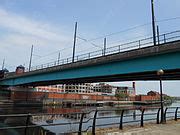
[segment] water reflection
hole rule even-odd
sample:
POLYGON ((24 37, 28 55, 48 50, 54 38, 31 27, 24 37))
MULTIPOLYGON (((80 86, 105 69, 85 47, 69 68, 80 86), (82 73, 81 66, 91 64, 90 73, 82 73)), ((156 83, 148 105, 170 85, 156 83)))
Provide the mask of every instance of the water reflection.
POLYGON ((136 110, 134 110, 133 115, 133 120, 136 120, 136 110))
MULTIPOLYGON (((87 112, 91 110, 100 109, 106 109, 107 111, 99 111, 98 113, 98 117, 109 116, 119 116, 116 118, 97 120, 97 124, 119 122, 120 116, 123 109, 125 110, 123 115, 132 115, 132 117, 126 118, 124 118, 124 121, 139 120, 140 118, 139 113, 140 115, 143 109, 144 109, 148 110, 145 112, 148 113, 157 112, 157 108, 159 108, 159 106, 151 106, 154 108, 147 109, 150 106, 139 106, 119 107, 114 107, 94 108, 96 107, 88 108, 85 107, 71 108, 52 107, 48 107, 47 106, 43 107, 33 107, 29 108, 23 107, 0 107, 0 114, 11 114, 26 113, 37 114, 41 113, 41 115, 32 115, 29 124, 33 125, 34 124, 39 125, 46 124, 44 125, 63 123, 68 122, 72 123, 74 122, 78 122, 80 119, 82 111, 83 112, 87 112), (126 110, 126 109, 130 109, 131 110, 126 110)), ((77 125, 69 124, 71 125, 61 126, 47 126, 43 127, 29 128, 27 132, 30 134, 39 135, 39 132, 48 132, 59 133, 78 130, 78 125, 76 124, 77 125)), ((25 117, 10 117, 0 117, 0 121, 1 127, 9 126, 13 126, 26 125, 26 122, 27 118, 25 117)), ((9 130, 3 131, 4 135, 12 135, 12 131, 14 135, 23 135, 25 131, 25 129, 18 129, 14 130, 9 130)), ((88 120, 89 118, 93 118, 94 112, 92 112, 85 115, 84 121, 88 120)), ((85 129, 89 126, 93 124, 91 119, 88 123, 84 123, 83 125, 83 129, 85 129)), ((180 103, 173 103, 173 104, 169 106, 180 106, 180 103)))

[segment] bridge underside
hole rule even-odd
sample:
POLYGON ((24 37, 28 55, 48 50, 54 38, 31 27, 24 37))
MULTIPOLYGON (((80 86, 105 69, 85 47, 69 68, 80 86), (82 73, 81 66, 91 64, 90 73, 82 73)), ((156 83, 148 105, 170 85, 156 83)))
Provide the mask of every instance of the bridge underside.
MULTIPOLYGON (((108 76, 104 76, 84 78, 71 79, 65 80, 49 81, 45 81, 33 83, 25 84, 27 86, 41 86, 57 84, 64 84, 81 83, 87 83, 104 82, 109 82, 126 81, 153 81, 160 80, 160 76, 157 75, 157 71, 152 71, 150 72, 133 73, 129 74, 123 74, 108 76)), ((176 69, 174 70, 164 70, 165 72, 166 73, 162 76, 161 77, 162 80, 180 80, 180 69, 176 69)))
POLYGON ((163 80, 180 80, 180 41, 166 44, 158 46, 149 47, 141 49, 120 53, 102 57, 74 63, 50 68, 32 72, 26 73, 22 75, 11 77, 0 80, 0 86, 32 86, 49 85, 63 83, 69 84, 67 83, 91 82, 103 82, 124 81, 147 80, 159 80, 159 77, 156 72, 160 69, 163 69, 165 73, 162 77, 163 80))

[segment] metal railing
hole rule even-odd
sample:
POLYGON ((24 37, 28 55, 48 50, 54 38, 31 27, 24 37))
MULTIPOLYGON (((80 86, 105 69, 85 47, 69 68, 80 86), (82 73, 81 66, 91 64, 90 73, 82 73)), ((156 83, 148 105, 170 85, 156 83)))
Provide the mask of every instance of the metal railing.
MULTIPOLYGON (((146 122, 153 122, 159 124, 160 122, 160 108, 142 108, 141 107, 140 112, 139 109, 123 109, 101 110, 93 110, 88 112, 78 113, 72 113, 58 114, 54 113, 44 114, 43 113, 37 114, 22 114, 4 115, 0 115, 0 118, 7 118, 18 117, 18 118, 22 117, 25 119, 25 123, 23 125, 13 126, 3 126, 5 127, 0 126, 0 130, 1 132, 5 130, 10 130, 15 129, 13 130, 23 129, 25 135, 28 135, 32 133, 32 130, 30 133, 29 130, 31 129, 39 127, 43 127, 45 129, 45 127, 60 126, 76 125, 78 127, 77 130, 72 131, 68 132, 62 132, 65 133, 75 133, 79 135, 83 135, 81 134, 85 132, 90 132, 94 135, 96 134, 96 132, 97 128, 102 127, 106 128, 107 127, 115 127, 115 124, 121 131, 125 125, 134 123, 135 124, 139 124, 142 128, 146 122), (69 122, 57 123, 42 124, 36 125, 31 122, 32 117, 44 116, 53 116, 57 115, 62 116, 72 115, 76 115, 77 114, 80 116, 78 121, 69 122), (118 112, 119 115, 111 116, 99 116, 100 113, 111 112, 112 112, 114 111, 118 112), (134 110, 139 111, 139 113, 137 114, 125 114, 126 111, 132 111, 134 110), (148 112, 147 109, 156 109, 156 112, 148 112), (92 117, 88 118, 84 117, 88 114, 90 114, 93 113, 92 117), (103 120, 107 120, 109 121, 109 119, 114 119, 114 121, 106 122, 102 121, 103 120), (133 117, 135 117, 133 116, 140 118, 138 119, 132 119, 134 120, 128 119, 133 117), (86 127, 83 126, 87 125, 86 126, 86 127)), ((164 111, 164 116, 165 122, 168 120, 173 119, 176 121, 179 119, 178 115, 180 112, 178 111, 179 107, 167 107, 164 111)), ((44 130, 45 131, 41 134, 47 134, 48 130, 44 130)))
MULTIPOLYGON (((149 37, 147 38, 146 38, 139 40, 126 43, 117 45, 112 47, 106 48, 105 50, 103 49, 87 53, 75 56, 74 61, 75 62, 91 59, 99 57, 101 57, 117 53, 120 53, 132 50, 143 48, 151 46, 153 46, 153 37, 149 37)), ((176 41, 180 40, 180 30, 176 31, 175 31, 168 33, 163 34, 158 37, 159 41, 157 41, 157 45, 160 44, 168 43, 169 42, 176 41)), ((48 68, 50 67, 62 65, 72 63, 72 57, 68 57, 70 58, 61 59, 61 60, 48 63, 35 66, 31 68, 31 71, 48 68)))

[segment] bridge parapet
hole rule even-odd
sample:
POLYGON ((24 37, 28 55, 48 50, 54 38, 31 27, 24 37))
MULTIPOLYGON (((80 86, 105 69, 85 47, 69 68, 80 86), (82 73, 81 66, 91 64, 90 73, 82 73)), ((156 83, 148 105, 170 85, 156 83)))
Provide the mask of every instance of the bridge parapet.
MULTIPOLYGON (((112 55, 118 53, 128 52, 132 50, 135 50, 148 47, 153 46, 153 37, 148 37, 143 39, 130 42, 129 42, 122 44, 117 45, 112 47, 107 48, 104 50, 99 50, 83 54, 75 56, 75 62, 84 61, 91 59, 96 59, 100 57, 112 55)), ((159 41, 157 41, 157 45, 160 44, 158 45, 169 43, 173 41, 177 41, 180 40, 180 30, 176 31, 175 31, 163 34, 159 36, 159 41)), ((70 58, 61 59, 63 60, 56 61, 49 63, 44 64, 33 67, 32 67, 31 71, 38 70, 38 69, 42 69, 61 65, 72 64, 72 57, 68 57, 70 58)))
MULTIPOLYGON (((180 56, 180 31, 177 31, 164 35, 164 42, 161 41, 159 45, 154 46, 151 42, 147 42, 142 45, 140 41, 140 46, 134 45, 123 51, 122 50, 118 51, 116 47, 113 51, 104 55, 96 55, 87 59, 83 59, 76 61, 72 63, 67 62, 67 63, 55 65, 51 67, 48 67, 40 69, 32 70, 32 71, 17 75, 7 76, 0 80, 0 85, 5 86, 17 86, 21 85, 26 86, 32 86, 49 85, 63 83, 99 82, 101 81, 105 82, 110 81, 123 81, 146 80, 155 80, 159 79, 157 76, 156 71, 162 68, 165 72, 162 79, 167 79, 174 80, 180 78, 180 63, 178 63, 180 56)), ((150 37, 146 40, 149 41, 150 37)))
POLYGON ((34 70, 29 72, 26 72, 22 74, 17 75, 15 74, 7 75, 4 79, 25 76, 36 74, 42 74, 48 72, 53 72, 61 70, 65 70, 77 68, 82 67, 84 67, 96 65, 108 63, 110 62, 121 61, 143 57, 157 55, 167 53, 171 53, 175 52, 180 51, 180 40, 177 41, 174 41, 155 46, 150 46, 138 49, 136 49, 119 53, 112 54, 100 57, 90 59, 86 60, 78 61, 74 63, 65 64, 63 65, 59 65, 41 69, 34 70))

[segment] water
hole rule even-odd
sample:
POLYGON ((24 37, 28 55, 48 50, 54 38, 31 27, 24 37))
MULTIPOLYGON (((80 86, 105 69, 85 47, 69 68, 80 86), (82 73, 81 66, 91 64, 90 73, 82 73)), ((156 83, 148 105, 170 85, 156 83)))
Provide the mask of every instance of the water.
MULTIPOLYGON (((107 111, 101 111, 97 114, 97 118, 96 125, 107 124, 113 124, 114 126, 118 126, 119 125, 115 123, 119 123, 120 119, 121 111, 112 111, 114 109, 123 109, 120 107, 115 108, 109 107, 105 107, 97 109, 106 109, 107 111), (103 119, 103 117, 107 117, 110 116, 114 118, 107 118, 103 119), (110 111, 108 111, 109 109, 110 111)), ((62 126, 50 127, 52 126, 47 127, 43 127, 58 134, 59 133, 67 132, 78 131, 79 125, 77 124, 69 124, 71 125, 62 126)), ((142 111, 142 107, 140 107, 139 110, 129 110, 124 112, 124 115, 133 115, 130 117, 124 117, 123 120, 125 122, 137 120, 140 120, 142 111)), ((156 114, 152 115, 146 115, 152 113, 157 113, 158 109, 147 109, 145 112, 144 120, 145 119, 155 119, 152 121, 156 122, 157 115, 156 114)), ((54 124, 70 122, 71 123, 75 122, 79 122, 79 119, 66 118, 60 117, 62 118, 56 119, 53 122, 54 124)), ((90 120, 89 121, 89 122, 83 124, 83 130, 89 129, 87 128, 90 126, 92 126, 93 120, 91 118, 93 118, 94 114, 94 112, 93 112, 86 116, 87 117, 83 120, 85 121, 90 120)), ((180 106, 180 102, 177 102, 167 106, 168 107, 175 107, 180 106)), ((171 109, 167 109, 169 110, 166 112, 175 112, 175 108, 171 109)), ((167 116, 173 116, 174 118, 174 113, 172 114, 167 113, 167 116)), ((38 124, 46 124, 46 121, 41 121, 43 122, 37 123, 38 124)), ((129 106, 131 107, 126 107, 129 108, 134 108, 139 106, 129 106)), ((101 126, 103 127, 110 127, 106 125, 106 126, 101 126)), ((113 126, 111 125, 110 125, 111 128, 113 126)), ((144 107, 146 108, 145 105, 144 107)), ((130 123, 133 124, 135 123, 130 123)), ((157 105, 156 107, 158 107, 157 105)), ((128 124, 130 124, 129 122, 128 124)), ((137 125, 137 122, 136 123, 137 125)))
MULTIPOLYGON (((57 134, 67 132, 78 131, 79 124, 72 124, 75 122, 79 122, 80 120, 80 114, 74 115, 60 115, 60 114, 71 113, 75 112, 78 113, 82 113, 82 111, 86 112, 97 109, 104 109, 107 111, 102 111, 98 112, 97 117, 96 125, 106 124, 112 124, 117 127, 120 120, 121 111, 122 107, 103 107, 99 108, 93 107, 68 108, 54 107, 13 107, 1 106, 0 109, 0 114, 20 114, 25 113, 38 114, 40 113, 45 114, 43 115, 35 116, 31 117, 31 120, 34 124, 39 125, 45 125, 47 126, 42 126, 43 128, 44 129, 57 134), (67 125, 63 125, 49 126, 47 125, 54 124, 58 124, 61 123, 71 123, 67 125), (44 115, 50 113, 51 114, 57 114, 59 115, 44 115), (104 119, 103 117, 107 117, 110 116, 114 118, 108 118, 104 119), (111 110, 116 109, 116 112, 111 110)), ((130 106, 128 107, 124 107, 124 109, 131 108, 138 108, 138 110, 129 110, 124 112, 124 115, 132 115, 129 117, 124 117, 123 121, 125 122, 137 120, 140 120, 140 114, 142 113, 142 109, 147 107, 145 106, 142 107, 138 106, 130 106)), ((20 125, 25 125, 26 121, 26 117, 20 117, 22 118, 16 117, 11 118, 5 117, 1 117, 0 119, 1 125, 5 126, 20 125)), ((83 123, 83 125, 82 129, 85 130, 90 126, 92 126, 93 121, 94 111, 84 116, 84 121, 90 120, 86 123, 83 123)), ((156 122, 155 118, 156 120, 157 115, 146 115, 152 113, 157 113, 157 109, 146 109, 144 119, 154 119, 153 122, 156 122)), ((166 106, 169 107, 180 107, 180 102, 175 102, 170 105, 166 106)), ((18 135, 24 134, 24 129, 21 130, 23 131, 10 130, 13 132, 17 134, 18 135)), ((35 128, 32 128, 28 131, 33 131, 36 135, 35 131, 39 129, 35 128)), ((171 109, 167 109, 169 110, 166 112, 175 112, 175 108, 171 109)), ((173 116, 174 118, 174 113, 167 113, 167 116, 173 116)), ((101 127, 108 127, 110 126, 108 125, 104 126, 101 127)), ((139 122, 137 122, 134 124, 139 124, 139 122)), ((11 133, 6 134, 9 135, 13 133, 11 133)), ((110 125, 111 128, 113 126, 111 125, 110 125)))

